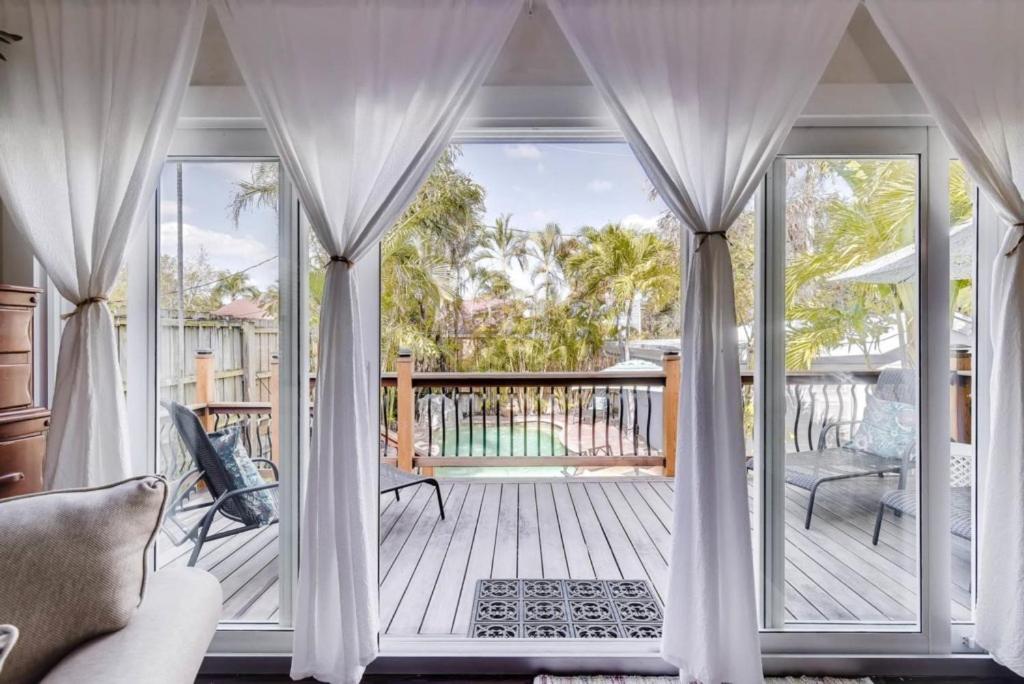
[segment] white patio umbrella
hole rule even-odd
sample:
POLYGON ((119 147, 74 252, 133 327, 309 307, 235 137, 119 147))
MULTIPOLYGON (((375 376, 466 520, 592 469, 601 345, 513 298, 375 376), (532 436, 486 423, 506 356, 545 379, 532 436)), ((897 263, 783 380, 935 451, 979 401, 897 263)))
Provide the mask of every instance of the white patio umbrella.
MULTIPOLYGON (((917 272, 916 244, 911 244, 829 278, 829 282, 855 282, 900 284, 912 280, 917 272)), ((950 233, 950 280, 972 279, 975 248, 975 232, 972 228, 974 223, 969 221, 954 227, 950 233)))

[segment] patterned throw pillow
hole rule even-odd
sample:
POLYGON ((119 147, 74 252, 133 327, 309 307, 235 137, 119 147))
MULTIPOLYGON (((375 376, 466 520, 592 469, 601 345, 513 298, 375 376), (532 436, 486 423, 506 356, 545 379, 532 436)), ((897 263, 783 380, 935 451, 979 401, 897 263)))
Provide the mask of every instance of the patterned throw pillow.
MULTIPOLYGON (((251 460, 244 443, 242 425, 234 425, 208 435, 216 453, 228 475, 230 488, 234 490, 266 484, 255 464, 251 460)), ((237 506, 245 510, 245 515, 262 526, 270 523, 277 518, 278 510, 277 490, 271 488, 245 494, 234 498, 237 506)))
POLYGON ((903 402, 883 400, 869 395, 862 421, 854 433, 851 440, 846 446, 861 451, 886 458, 901 459, 914 445, 916 437, 916 410, 914 406, 903 402))

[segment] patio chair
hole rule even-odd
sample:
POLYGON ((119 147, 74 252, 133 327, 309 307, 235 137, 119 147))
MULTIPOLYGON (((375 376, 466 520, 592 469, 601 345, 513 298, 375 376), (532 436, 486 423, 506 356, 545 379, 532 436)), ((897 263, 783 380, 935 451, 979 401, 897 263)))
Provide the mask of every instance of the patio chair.
MULTIPOLYGON (((897 516, 907 515, 916 517, 918 509, 918 499, 915 493, 904 488, 887 491, 881 498, 875 522, 872 541, 873 545, 878 544, 885 512, 888 508, 897 516)), ((969 541, 972 537, 971 496, 970 486, 951 487, 951 533, 956 536, 969 541)))
POLYGON ((402 471, 392 465, 380 463, 379 484, 380 494, 394 492, 396 500, 400 500, 400 490, 420 484, 428 484, 434 488, 441 519, 445 518, 444 505, 438 482, 435 478, 402 471))
MULTIPOLYGON (((820 487, 826 483, 871 476, 883 477, 888 474, 899 475, 900 489, 915 455, 916 439, 907 445, 899 454, 882 454, 855 447, 852 436, 857 429, 867 424, 864 418, 854 421, 830 421, 823 424, 815 450, 786 454, 785 483, 807 490, 809 494, 804 523, 805 529, 810 529, 817 494, 820 487), (849 427, 851 440, 840 445, 840 432, 843 427, 849 427), (834 434, 835 447, 828 447, 829 436, 834 434)), ((913 371, 906 369, 884 369, 880 373, 870 396, 883 400, 916 405, 916 388, 913 371)), ((748 459, 748 469, 753 467, 752 459, 748 459)))
POLYGON ((263 463, 272 470, 275 481, 260 485, 243 487, 231 486, 236 479, 229 472, 197 415, 188 408, 178 403, 165 401, 160 403, 169 413, 176 429, 195 466, 177 481, 165 519, 177 526, 185 535, 179 540, 171 539, 177 545, 193 539, 194 545, 187 566, 194 566, 206 542, 235 535, 279 522, 276 496, 260 499, 261 503, 269 500, 273 504, 268 519, 256 512, 252 495, 258 492, 278 489, 278 469, 271 460, 259 458, 249 458, 254 463, 263 463), (200 483, 204 484, 210 496, 209 500, 191 504, 185 503, 200 483), (178 520, 182 514, 208 508, 199 520, 189 527, 178 520), (237 525, 214 533, 209 531, 218 514, 237 525))

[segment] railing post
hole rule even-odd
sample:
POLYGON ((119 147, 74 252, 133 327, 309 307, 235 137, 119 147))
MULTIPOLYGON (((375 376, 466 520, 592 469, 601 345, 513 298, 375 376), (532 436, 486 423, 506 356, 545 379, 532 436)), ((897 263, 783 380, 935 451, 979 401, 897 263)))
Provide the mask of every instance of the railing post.
POLYGON ((398 469, 407 472, 411 472, 413 468, 413 442, 414 398, 412 380, 414 361, 411 351, 403 349, 399 351, 397 362, 397 447, 398 469))
POLYGON ((665 461, 664 474, 668 477, 673 477, 675 473, 677 452, 677 434, 680 386, 680 354, 675 351, 664 352, 662 360, 665 374, 665 384, 663 393, 662 412, 663 434, 663 452, 665 461))
POLYGON ((208 349, 197 349, 195 353, 195 403, 197 407, 197 412, 207 433, 213 430, 214 418, 208 408, 208 404, 216 401, 215 390, 215 374, 214 370, 215 360, 212 350, 208 349))
POLYGON ((279 354, 273 353, 270 359, 270 424, 271 460, 276 464, 280 464, 279 454, 280 450, 280 426, 279 422, 280 410, 279 365, 279 354))

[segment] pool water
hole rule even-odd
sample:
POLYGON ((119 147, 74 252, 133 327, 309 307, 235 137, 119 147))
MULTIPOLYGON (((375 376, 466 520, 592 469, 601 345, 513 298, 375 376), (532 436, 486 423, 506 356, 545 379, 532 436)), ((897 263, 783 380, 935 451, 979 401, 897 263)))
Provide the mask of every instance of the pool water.
POLYGON ((458 430, 448 429, 444 433, 439 429, 434 431, 435 444, 444 441, 443 456, 475 457, 542 456, 565 456, 566 449, 557 432, 549 426, 525 425, 503 426, 488 425, 485 430, 482 425, 474 424, 471 431, 470 426, 460 426, 458 430))

